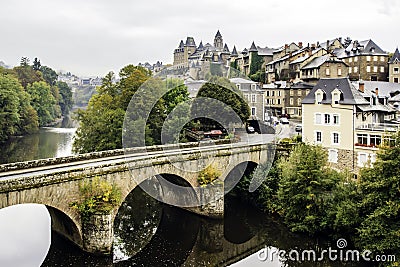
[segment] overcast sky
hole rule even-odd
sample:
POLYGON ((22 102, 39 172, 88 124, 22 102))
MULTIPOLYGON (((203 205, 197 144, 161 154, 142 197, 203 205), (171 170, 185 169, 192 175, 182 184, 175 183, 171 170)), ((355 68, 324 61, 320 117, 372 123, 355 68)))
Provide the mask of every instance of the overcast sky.
POLYGON ((400 35, 398 31, 400 23, 400 3, 396 0, 338 0, 334 1, 310 0, 283 1, 257 0, 201 0, 197 1, 155 0, 140 1, 128 0, 34 0, 2 0, 0 10, 0 60, 10 65, 17 65, 22 55, 32 59, 38 57, 43 64, 58 70, 66 70, 84 76, 103 76, 110 70, 118 71, 123 66, 147 61, 153 63, 159 60, 165 63, 172 63, 173 58, 172 54, 181 39, 191 36, 195 38, 197 45, 201 40, 212 43, 217 29, 221 31, 224 40, 231 50, 235 44, 239 50, 250 46, 253 39, 258 46, 277 47, 292 41, 297 42, 301 41, 305 44, 330 39, 341 36, 359 40, 372 39, 384 50, 391 52, 400 44, 400 35))

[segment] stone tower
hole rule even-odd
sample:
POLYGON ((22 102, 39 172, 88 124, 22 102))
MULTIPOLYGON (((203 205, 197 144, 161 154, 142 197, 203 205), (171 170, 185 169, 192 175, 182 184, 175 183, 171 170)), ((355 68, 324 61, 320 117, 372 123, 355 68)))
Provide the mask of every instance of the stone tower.
POLYGON ((223 39, 221 34, 219 30, 218 30, 215 37, 214 42, 214 46, 218 51, 222 51, 224 47, 223 39))

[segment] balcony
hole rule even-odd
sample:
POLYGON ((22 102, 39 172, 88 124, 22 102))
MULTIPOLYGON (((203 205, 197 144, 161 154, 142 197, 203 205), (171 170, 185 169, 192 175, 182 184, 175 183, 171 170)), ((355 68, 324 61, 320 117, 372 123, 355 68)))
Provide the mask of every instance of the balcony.
POLYGON ((365 124, 357 126, 356 129, 357 130, 375 131, 380 132, 395 132, 399 131, 400 125, 400 124, 396 124, 378 123, 373 123, 371 124, 365 124))

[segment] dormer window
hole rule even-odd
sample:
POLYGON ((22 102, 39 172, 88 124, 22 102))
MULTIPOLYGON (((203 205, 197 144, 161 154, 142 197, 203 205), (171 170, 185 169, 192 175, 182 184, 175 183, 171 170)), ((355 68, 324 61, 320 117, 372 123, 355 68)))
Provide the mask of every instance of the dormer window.
POLYGON ((339 101, 343 100, 343 96, 342 92, 338 89, 336 89, 332 91, 332 104, 339 104, 339 101))
POLYGON ((315 99, 317 104, 322 104, 322 101, 325 100, 325 92, 323 90, 319 89, 315 92, 315 99))
POLYGON ((241 90, 239 89, 241 89, 241 85, 240 84, 236 84, 237 89, 241 90))
POLYGON ((251 90, 256 90, 256 84, 251 84, 251 90))

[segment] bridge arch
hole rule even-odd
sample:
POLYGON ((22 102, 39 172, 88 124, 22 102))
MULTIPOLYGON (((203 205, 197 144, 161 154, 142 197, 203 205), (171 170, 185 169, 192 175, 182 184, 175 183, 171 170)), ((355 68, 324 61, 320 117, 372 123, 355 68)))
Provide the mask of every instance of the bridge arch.
POLYGON ((60 234, 67 239, 80 246, 83 246, 83 241, 81 227, 81 223, 79 222, 72 216, 66 212, 59 209, 53 206, 45 205, 49 213, 51 220, 51 226, 52 230, 60 234))

